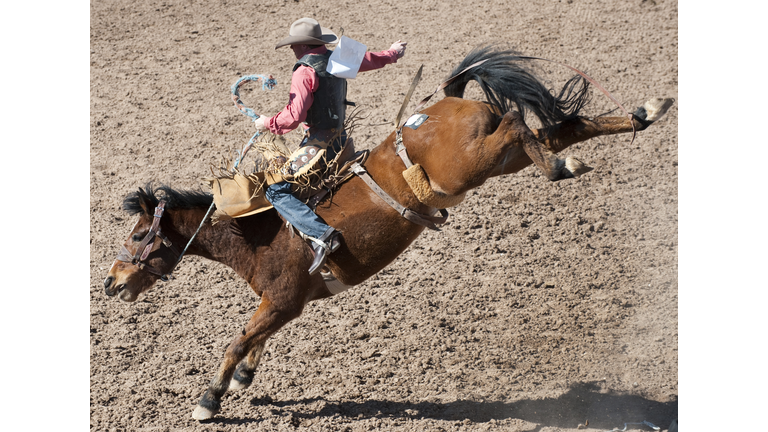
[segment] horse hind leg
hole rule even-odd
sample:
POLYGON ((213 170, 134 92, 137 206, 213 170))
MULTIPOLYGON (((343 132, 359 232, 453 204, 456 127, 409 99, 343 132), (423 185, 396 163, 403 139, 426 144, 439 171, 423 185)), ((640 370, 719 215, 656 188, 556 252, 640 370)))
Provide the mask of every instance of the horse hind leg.
POLYGON ((550 181, 555 181, 577 177, 586 173, 593 169, 574 157, 567 157, 563 159, 558 158, 551 150, 544 146, 537 140, 535 135, 528 127, 523 120, 522 116, 516 111, 507 112, 497 130, 508 130, 508 138, 521 145, 525 152, 535 164, 550 181))
POLYGON ((248 387, 252 384, 255 373, 261 359, 261 357, 265 347, 265 343, 259 343, 249 353, 247 357, 239 364, 230 382, 228 390, 231 391, 238 390, 242 390, 248 387))
POLYGON ((557 153, 574 144, 596 137, 644 130, 664 115, 674 103, 674 98, 652 98, 636 109, 632 121, 627 117, 602 117, 592 118, 578 117, 547 127, 533 131, 536 139, 552 152, 557 153))

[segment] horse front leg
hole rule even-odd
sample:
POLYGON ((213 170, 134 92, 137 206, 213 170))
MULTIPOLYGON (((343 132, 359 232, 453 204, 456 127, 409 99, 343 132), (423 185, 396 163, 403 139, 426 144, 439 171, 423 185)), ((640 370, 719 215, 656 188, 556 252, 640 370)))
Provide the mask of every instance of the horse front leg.
POLYGON ((265 347, 265 343, 261 343, 256 345, 249 353, 247 357, 239 364, 230 382, 228 390, 232 391, 245 389, 251 385, 265 347))
POLYGON ((557 153, 574 144, 599 136, 626 133, 634 131, 642 131, 661 118, 668 110, 675 101, 671 98, 655 98, 648 101, 642 106, 637 108, 631 121, 628 117, 599 117, 592 119, 580 117, 565 121, 546 128, 538 129, 533 132, 539 142, 551 152, 557 153))
POLYGON ((259 308, 244 329, 243 334, 235 338, 226 350, 222 364, 203 395, 198 405, 193 412, 192 417, 197 420, 206 420, 215 416, 221 410, 221 400, 223 396, 230 387, 239 363, 248 355, 247 365, 244 370, 248 371, 253 366, 250 376, 252 381, 253 373, 260 357, 267 339, 287 323, 300 315, 305 302, 300 302, 283 305, 279 307, 270 301, 266 293, 264 293, 259 308))

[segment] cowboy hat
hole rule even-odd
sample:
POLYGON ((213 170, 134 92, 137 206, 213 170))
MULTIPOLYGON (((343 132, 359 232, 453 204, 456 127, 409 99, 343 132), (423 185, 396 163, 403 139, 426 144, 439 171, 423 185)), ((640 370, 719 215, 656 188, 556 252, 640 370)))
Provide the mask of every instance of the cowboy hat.
POLYGON ((278 43, 274 49, 277 49, 283 46, 295 44, 307 44, 311 45, 318 44, 334 44, 338 42, 338 37, 329 29, 320 26, 318 22, 311 18, 301 18, 293 23, 290 28, 289 36, 278 43))

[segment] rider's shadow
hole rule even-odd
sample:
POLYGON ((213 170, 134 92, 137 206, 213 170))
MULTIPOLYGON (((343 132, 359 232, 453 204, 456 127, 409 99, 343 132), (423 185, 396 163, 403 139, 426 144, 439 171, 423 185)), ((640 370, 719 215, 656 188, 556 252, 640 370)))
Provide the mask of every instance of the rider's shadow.
POLYGON ((639 396, 600 391, 598 386, 593 383, 580 383, 574 385, 564 394, 557 398, 547 398, 539 400, 522 400, 509 403, 494 401, 481 402, 461 400, 445 403, 425 402, 413 403, 372 400, 362 402, 332 401, 320 398, 280 401, 272 401, 269 397, 252 399, 251 404, 255 406, 270 406, 274 415, 290 416, 296 419, 342 416, 355 419, 372 418, 433 419, 439 420, 462 421, 467 419, 475 423, 484 423, 491 420, 518 419, 537 424, 543 427, 574 428, 588 420, 590 428, 606 429, 621 428, 627 423, 638 423, 647 421, 665 430, 678 415, 678 402, 656 402, 639 396), (323 400, 326 405, 319 411, 310 412, 297 406, 310 404, 323 400))

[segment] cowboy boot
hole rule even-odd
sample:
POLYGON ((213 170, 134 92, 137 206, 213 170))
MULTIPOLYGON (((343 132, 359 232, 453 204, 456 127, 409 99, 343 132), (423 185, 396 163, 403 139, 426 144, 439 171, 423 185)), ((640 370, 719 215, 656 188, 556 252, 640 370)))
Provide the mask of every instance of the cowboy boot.
POLYGON ((340 246, 340 242, 338 237, 339 233, 330 226, 323 235, 319 238, 319 242, 313 240, 314 244, 313 250, 315 257, 313 262, 309 270, 309 274, 312 275, 318 272, 322 267, 327 259, 327 255, 337 250, 340 246))

